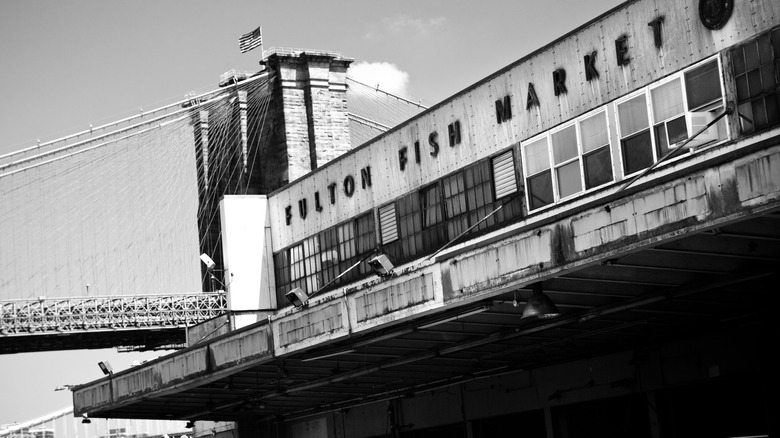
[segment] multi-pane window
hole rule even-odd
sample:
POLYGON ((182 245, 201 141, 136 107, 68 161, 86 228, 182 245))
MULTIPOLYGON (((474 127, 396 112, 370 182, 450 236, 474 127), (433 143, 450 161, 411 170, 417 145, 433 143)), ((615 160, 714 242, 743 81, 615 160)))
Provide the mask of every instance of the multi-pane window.
POLYGON ((549 149, 549 136, 545 134, 539 138, 523 146, 526 181, 530 209, 535 209, 553 203, 555 198, 553 193, 552 178, 549 149))
POLYGON ((732 59, 737 92, 737 105, 740 116, 741 131, 745 133, 756 131, 777 124, 780 120, 780 104, 778 96, 780 61, 780 28, 772 32, 763 34, 757 39, 732 50, 732 59))
POLYGON ((442 213, 440 193, 438 184, 433 184, 420 191, 421 195, 423 225, 424 229, 430 227, 442 221, 443 218, 442 213))
POLYGON ((319 234, 320 239, 321 257, 321 266, 322 284, 326 285, 337 277, 340 272, 339 260, 340 262, 338 236, 337 229, 334 227, 324 231, 319 234))
POLYGON ((281 303, 285 303, 284 294, 297 287, 305 289, 305 276, 303 244, 298 244, 289 248, 274 255, 275 272, 275 276, 277 287, 277 302, 281 303))
POLYGON ((443 223, 444 218, 444 214, 442 206, 441 191, 439 183, 434 183, 420 190, 420 199, 421 205, 423 232, 422 230, 423 246, 426 249, 436 247, 447 242, 446 224, 443 223))
POLYGON ((446 216, 450 219, 446 222, 449 236, 456 236, 468 228, 468 216, 463 214, 468 211, 466 203, 466 190, 464 182, 464 176, 462 172, 459 172, 454 175, 446 178, 442 181, 445 202, 446 216))
POLYGON ((305 239, 301 245, 303 250, 303 272, 300 273, 304 279, 305 289, 311 293, 318 290, 321 285, 318 276, 321 270, 320 249, 319 237, 316 235, 305 239))
POLYGON ((381 234, 393 236, 393 225, 387 222, 397 217, 397 239, 383 239, 382 250, 391 255, 395 262, 399 263, 436 251, 469 229, 469 234, 479 232, 522 215, 522 198, 514 195, 518 192, 517 175, 513 151, 509 150, 495 157, 481 161, 419 190, 400 197, 395 202, 379 209, 381 234), (503 208, 494 212, 502 203, 503 208))
MULTIPOLYGON (((569 197, 581 192, 604 184, 613 180, 612 164, 607 123, 606 112, 602 110, 578 119, 562 128, 547 132, 524 144, 523 147, 529 208, 533 210, 569 197)), ((647 127, 637 126, 635 130, 640 131, 647 127)))
MULTIPOLYGON (((374 218, 373 212, 370 212, 355 219, 354 222, 356 230, 356 234, 355 245, 358 256, 358 260, 365 257, 365 255, 370 253, 376 249, 376 242, 374 218)), ((355 273, 365 274, 371 270, 368 265, 364 263, 359 266, 359 268, 354 270, 355 273)))
POLYGON ((688 138, 688 132, 686 123, 682 92, 682 79, 678 77, 662 85, 651 90, 653 112, 655 123, 654 128, 656 141, 657 155, 662 156, 669 151, 669 145, 675 144, 688 138))
MULTIPOLYGON (((449 177, 443 179, 445 210, 447 221, 448 238, 452 239, 476 224, 490 213, 493 208, 494 198, 490 162, 486 160, 465 169, 449 177)), ((496 217, 492 216, 473 229, 476 231, 487 228, 495 224, 496 217)))
POLYGON ((649 121, 646 95, 643 93, 617 105, 618 118, 619 122, 621 153, 622 152, 624 173, 629 174, 639 171, 651 165, 654 159, 653 155, 651 134, 649 128, 649 121))
MULTIPOLYGON (((345 272, 349 267, 355 263, 357 256, 355 237, 355 228, 353 223, 350 221, 336 227, 340 259, 339 268, 339 272, 345 272)), ((350 277, 354 275, 354 274, 348 274, 350 277)))
POLYGON ((397 213, 398 240, 391 242, 383 243, 383 250, 387 252, 397 262, 411 259, 423 252, 422 223, 421 205, 419 192, 416 191, 398 198, 395 202, 397 213))
POLYGON ((713 58, 672 76, 660 83, 649 86, 616 103, 618 133, 624 175, 630 175, 645 169, 665 156, 674 148, 695 134, 696 138, 686 143, 689 148, 726 138, 725 120, 721 120, 707 128, 708 124, 723 110, 723 96, 718 58, 713 58))
MULTIPOLYGON (((274 255, 277 292, 277 299, 280 304, 285 302, 284 295, 293 288, 298 287, 312 294, 327 285, 376 248, 373 211, 352 220, 309 237, 303 241, 274 255)), ((369 271, 368 266, 360 266, 346 274, 338 281, 346 281, 357 278, 369 271)))

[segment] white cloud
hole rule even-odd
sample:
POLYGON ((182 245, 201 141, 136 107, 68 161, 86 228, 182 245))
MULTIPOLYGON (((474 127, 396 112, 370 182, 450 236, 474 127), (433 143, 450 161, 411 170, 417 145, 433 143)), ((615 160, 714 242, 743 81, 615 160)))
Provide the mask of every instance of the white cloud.
POLYGON ((393 64, 385 62, 359 62, 350 66, 349 71, 349 76, 362 83, 372 86, 378 86, 381 90, 402 96, 409 96, 408 92, 409 74, 399 69, 393 64))

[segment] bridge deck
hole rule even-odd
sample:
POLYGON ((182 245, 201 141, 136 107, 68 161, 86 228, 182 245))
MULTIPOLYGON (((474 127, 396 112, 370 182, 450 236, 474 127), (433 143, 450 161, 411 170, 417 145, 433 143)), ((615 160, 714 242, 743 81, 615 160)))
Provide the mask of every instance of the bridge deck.
POLYGON ((186 340, 186 328, 225 313, 228 306, 225 293, 191 293, 193 294, 125 296, 81 297, 58 299, 12 300, 1 302, 2 316, 0 323, 0 353, 87 348, 109 348, 119 346, 131 349, 181 348, 186 340))

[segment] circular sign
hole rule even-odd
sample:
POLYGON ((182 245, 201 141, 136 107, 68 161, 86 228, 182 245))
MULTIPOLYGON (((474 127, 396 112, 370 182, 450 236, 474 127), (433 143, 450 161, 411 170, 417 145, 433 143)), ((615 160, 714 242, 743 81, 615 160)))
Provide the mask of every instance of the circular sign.
POLYGON ((706 28, 713 30, 722 28, 728 21, 732 13, 734 4, 734 0, 699 0, 699 9, 700 19, 706 28))

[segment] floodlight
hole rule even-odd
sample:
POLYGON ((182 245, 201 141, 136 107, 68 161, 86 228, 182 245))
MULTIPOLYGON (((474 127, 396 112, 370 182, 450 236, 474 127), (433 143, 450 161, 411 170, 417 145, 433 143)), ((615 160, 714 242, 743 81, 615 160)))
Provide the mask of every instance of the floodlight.
POLYGON ((91 422, 92 421, 88 418, 88 414, 84 413, 86 414, 82 414, 82 424, 90 424, 91 422))
POLYGON ((102 361, 98 363, 98 364, 104 375, 112 375, 113 373, 112 367, 110 365, 107 361, 102 361))
POLYGON ((392 271, 394 266, 388 257, 384 254, 380 254, 373 258, 368 261, 369 266, 370 266, 375 274, 381 277, 387 277, 392 276, 392 271))
POLYGON ((309 296, 300 288, 295 288, 284 295, 295 307, 303 307, 308 302, 309 296))
POLYGON ((215 266, 215 262, 206 254, 205 253, 201 254, 200 258, 205 265, 207 269, 207 271, 209 271, 213 270, 216 265, 215 266))

